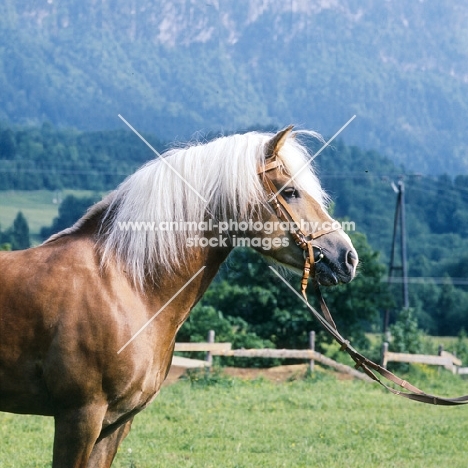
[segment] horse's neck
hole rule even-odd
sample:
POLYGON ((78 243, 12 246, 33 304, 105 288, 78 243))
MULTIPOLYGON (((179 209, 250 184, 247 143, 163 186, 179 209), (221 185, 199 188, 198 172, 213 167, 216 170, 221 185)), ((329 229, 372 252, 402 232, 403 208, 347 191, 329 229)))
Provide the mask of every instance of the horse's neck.
MULTIPOLYGON (((154 279, 149 277, 144 287, 144 296, 156 306, 161 296, 180 294, 180 298, 184 298, 190 308, 200 299, 216 275, 221 265, 230 253, 231 247, 224 248, 200 248, 185 255, 181 252, 181 265, 171 272, 165 271, 157 271, 157 265, 155 265, 154 279)), ((71 227, 51 236, 44 244, 48 244, 57 240, 67 241, 79 238, 94 238, 94 242, 98 242, 99 232, 102 228, 102 224, 109 215, 108 211, 114 200, 115 192, 112 192, 100 202, 91 207, 86 214, 71 227)))
POLYGON ((174 295, 179 289, 182 296, 184 290, 190 291, 189 295, 193 297, 195 304, 199 300, 211 283, 218 272, 220 267, 230 253, 230 249, 226 248, 223 249, 212 248, 208 249, 200 249, 194 254, 190 256, 190 260, 181 264, 173 273, 160 274, 154 282, 148 281, 146 294, 158 296, 163 291, 173 291, 174 295))

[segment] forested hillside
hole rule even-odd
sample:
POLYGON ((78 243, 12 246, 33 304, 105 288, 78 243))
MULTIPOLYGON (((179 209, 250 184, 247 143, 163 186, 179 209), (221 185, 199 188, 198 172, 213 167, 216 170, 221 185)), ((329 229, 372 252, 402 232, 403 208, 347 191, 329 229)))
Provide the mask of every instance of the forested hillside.
POLYGON ((345 133, 346 141, 366 149, 376 149, 413 171, 435 174, 446 173, 466 173, 468 168, 468 4, 454 0, 407 2, 362 0, 261 1, 209 2, 146 0, 132 1, 48 0, 5 1, 0 3, 0 121, 39 125, 47 121, 59 126, 98 131, 124 127, 117 114, 122 114, 140 130, 154 133, 167 140, 186 139, 198 131, 232 131, 257 125, 284 126, 293 122, 330 136, 354 114, 358 117, 345 133))
MULTIPOLYGON (((462 175, 451 178, 445 175, 434 178, 412 173, 397 167, 377 153, 363 151, 358 148, 338 144, 335 149, 330 151, 318 160, 322 180, 335 202, 335 216, 355 220, 357 231, 365 233, 372 247, 379 251, 381 260, 387 267, 390 255, 396 197, 390 183, 402 179, 405 184, 405 201, 410 304, 416 311, 421 326, 434 334, 454 334, 462 327, 468 330, 468 255, 466 247, 468 240, 468 176, 462 175)), ((400 283, 390 287, 395 295, 397 305, 402 306, 400 283)))
MULTIPOLYGON (((19 190, 35 190, 42 189, 55 190, 63 188, 85 189, 97 191, 113 189, 127 176, 148 160, 157 156, 133 133, 125 130, 101 132, 81 132, 74 130, 57 130, 49 124, 43 124, 41 128, 30 127, 16 129, 0 125, 0 190, 14 189, 19 190)), ((156 151, 164 151, 164 145, 152 135, 144 135, 156 151)))
MULTIPOLYGON (((365 151, 338 141, 332 148, 328 148, 315 160, 320 179, 332 198, 335 217, 354 221, 356 226, 355 242, 360 246, 363 262, 360 272, 363 282, 360 288, 355 282, 341 293, 329 292, 331 300, 342 313, 338 316, 346 326, 351 327, 351 322, 345 322, 354 309, 359 317, 352 323, 379 323, 378 312, 388 302, 386 285, 382 281, 386 273, 390 251, 396 196, 390 184, 403 178, 406 188, 407 235, 410 284, 410 305, 415 308, 421 327, 434 334, 457 334, 463 326, 468 331, 468 293, 466 289, 468 274, 468 255, 466 248, 468 237, 468 176, 459 176, 452 178, 443 175, 436 178, 411 173, 374 151, 365 151), (358 294, 359 299, 342 299, 347 294, 358 294), (361 319, 357 310, 364 307, 361 319)), ((24 128, 4 127, 0 129, 0 190, 13 189, 21 190, 74 188, 87 189, 96 192, 110 190, 139 166, 156 155, 131 131, 81 132, 74 130, 58 130, 49 125, 44 125, 40 128, 24 128)), ((82 200, 67 197, 60 208, 59 217, 50 227, 45 226, 42 232, 45 237, 70 225, 94 199, 82 200)), ((243 262, 252 264, 244 284, 254 285, 263 266, 259 258, 240 253, 240 257, 229 264, 228 271, 247 274, 240 266, 243 262)), ((255 310, 265 306, 266 291, 264 285, 249 290, 235 289, 240 296, 249 298, 250 308, 255 310)), ((219 298, 220 290, 207 297, 209 307, 229 315, 230 308, 219 298)), ((401 306, 399 284, 392 287, 395 300, 392 307, 396 312, 401 306)), ((153 135, 144 135, 158 150, 163 151, 167 146, 153 135)), ((278 306, 278 321, 286 325, 283 306, 278 306)), ((0 231, 0 243, 9 241, 7 237, 3 238, 0 231)), ((229 281, 223 286, 221 281, 216 287, 227 288, 229 281)), ((4 234, 8 230, 0 218, 4 234)), ((250 317, 242 315, 244 321, 250 317)))

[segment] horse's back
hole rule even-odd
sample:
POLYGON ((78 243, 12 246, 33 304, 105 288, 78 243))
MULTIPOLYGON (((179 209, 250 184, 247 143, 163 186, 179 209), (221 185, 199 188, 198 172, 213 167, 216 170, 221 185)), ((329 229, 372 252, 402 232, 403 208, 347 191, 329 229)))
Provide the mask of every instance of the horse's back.
MULTIPOLYGON (((98 268, 86 243, 80 243, 74 245, 64 242, 54 245, 47 245, 20 251, 8 252, 0 252, 0 315, 4 323, 13 324, 8 320, 9 316, 16 321, 21 320, 23 325, 34 321, 36 328, 42 319, 45 328, 50 328, 56 318, 56 314, 60 312, 60 305, 63 300, 69 304, 74 301, 73 291, 77 291, 79 284, 92 278, 96 279, 99 275, 98 268)), ((8 329, 3 331, 8 335, 8 329)))

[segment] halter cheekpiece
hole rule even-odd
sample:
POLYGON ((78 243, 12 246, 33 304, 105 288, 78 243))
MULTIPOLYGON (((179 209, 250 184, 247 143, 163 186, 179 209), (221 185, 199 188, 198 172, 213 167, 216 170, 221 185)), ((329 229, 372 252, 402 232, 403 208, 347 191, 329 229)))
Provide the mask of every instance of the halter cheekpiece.
MULTIPOLYGON (((291 226, 289 231, 297 246, 303 250, 305 259, 301 284, 301 292, 307 306, 312 314, 332 337, 341 345, 341 350, 345 351, 354 360, 356 369, 360 369, 369 377, 394 394, 413 400, 429 404, 450 406, 468 404, 468 395, 456 398, 444 398, 428 394, 406 381, 401 379, 386 369, 370 360, 355 350, 348 340, 344 339, 338 331, 330 312, 322 296, 316 276, 315 265, 324 258, 322 250, 319 246, 313 244, 314 240, 322 236, 339 229, 333 219, 329 216, 318 202, 312 198, 311 203, 316 205, 317 211, 322 222, 322 229, 306 234, 301 229, 296 216, 267 173, 284 165, 278 160, 277 153, 271 145, 278 142, 276 137, 267 149, 267 163, 258 172, 268 195, 268 201, 279 219, 286 222, 291 226), (307 302, 306 289, 310 277, 313 283, 315 292, 319 301, 323 317, 307 302), (389 386, 376 376, 374 371, 406 391, 397 390, 389 386), (323 228, 324 221, 328 221, 329 229, 323 228), (314 249, 317 249, 317 260, 315 256, 314 249)), ((293 127, 289 127, 276 136, 281 140, 293 127)))
POLYGON ((301 283, 301 292, 307 302, 306 291, 309 279, 312 278, 316 291, 318 288, 318 283, 316 277, 315 265, 321 261, 324 257, 323 251, 321 247, 313 243, 314 240, 331 232, 336 231, 340 227, 335 227, 338 223, 330 217, 316 200, 312 199, 312 202, 320 215, 320 220, 322 223, 322 228, 314 232, 308 233, 303 232, 301 228, 302 224, 288 204, 267 173, 284 165, 278 159, 276 153, 272 160, 258 171, 267 193, 269 203, 278 218, 282 221, 286 222, 290 227, 289 232, 297 246, 303 250, 304 256, 304 260, 303 273, 301 283), (323 228, 325 221, 329 227, 323 228))

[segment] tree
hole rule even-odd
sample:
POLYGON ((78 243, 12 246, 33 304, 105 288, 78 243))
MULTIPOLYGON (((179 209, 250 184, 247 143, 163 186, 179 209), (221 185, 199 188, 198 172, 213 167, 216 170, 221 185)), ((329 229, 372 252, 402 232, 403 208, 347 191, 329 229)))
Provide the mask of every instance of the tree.
MULTIPOLYGON (((403 353, 418 354, 423 352, 423 332, 418 326, 418 322, 414 310, 411 308, 404 308, 399 312, 396 322, 390 326, 391 338, 389 345, 390 352, 403 353)), ((409 370, 409 365, 402 363, 392 363, 390 367, 406 372, 409 370)))
POLYGON ((0 131, 0 159, 4 159, 9 160, 14 159, 16 151, 16 145, 13 131, 9 129, 4 129, 6 130, 0 131))
POLYGON ((450 335, 454 336, 458 334, 462 328, 468 328, 468 308, 467 304, 468 294, 464 291, 454 286, 450 277, 446 276, 444 283, 441 287, 434 315, 438 323, 438 334, 443 336, 450 335))
POLYGON ((0 226, 0 250, 11 250, 11 230, 5 231, 3 231, 1 225, 0 226))
POLYGON ((48 227, 42 227, 40 233, 42 238, 45 239, 56 233, 73 225, 85 212, 90 206, 96 202, 96 199, 92 197, 87 197, 79 198, 69 194, 62 202, 59 207, 59 216, 54 219, 52 225, 48 227))
POLYGON ((390 345, 390 350, 399 353, 409 353, 416 354, 422 352, 423 340, 422 342, 423 332, 418 327, 418 322, 415 316, 413 309, 408 308, 401 310, 395 323, 390 326, 392 339, 390 345))
POLYGON ((28 223, 21 210, 17 215, 14 221, 13 226, 11 237, 12 239, 12 250, 21 250, 29 248, 30 246, 29 228, 28 223))
MULTIPOLYGON (((256 349, 275 346, 270 341, 262 339, 249 329, 249 324, 240 317, 229 316, 225 317, 223 313, 215 309, 211 306, 205 306, 199 303, 195 306, 187 320, 177 335, 177 341, 202 342, 206 341, 208 333, 211 329, 215 332, 216 342, 228 342, 232 343, 234 349, 243 348, 254 348, 256 349)), ((250 359, 223 357, 221 361, 223 365, 242 367, 264 367, 266 363, 263 359, 259 358, 250 359)), ((278 360, 271 361, 267 364, 273 365, 278 364, 278 360)))
MULTIPOLYGON (((271 272, 263 258, 249 249, 235 249, 202 299, 200 307, 210 307, 210 314, 217 310, 225 320, 237 318, 247 325, 244 330, 272 343, 276 348, 307 348, 309 331, 319 327, 305 306, 289 289, 284 283, 271 272)), ((362 234, 354 234, 353 239, 364 264, 361 272, 351 284, 324 290, 330 309, 336 320, 342 334, 353 339, 364 340, 364 330, 370 330, 379 318, 379 307, 385 307, 390 300, 386 285, 380 281, 385 269, 379 262, 377 253, 372 250, 362 234)), ((294 286, 299 284, 299 276, 289 277, 289 282, 294 286)), ((202 320, 203 309, 198 309, 198 320, 202 320)), ((183 334, 185 325, 181 330, 183 334)))

